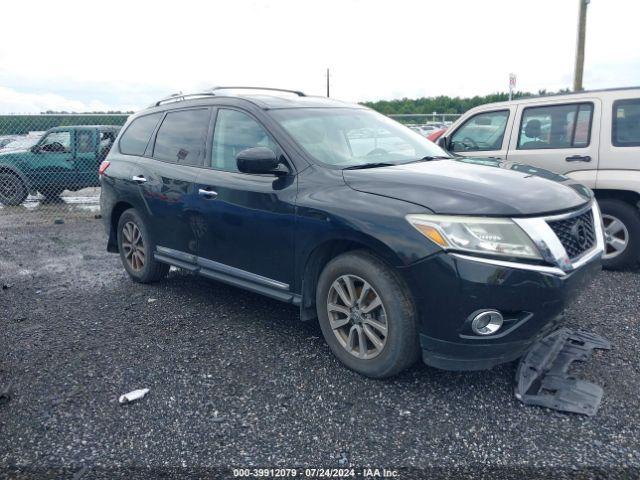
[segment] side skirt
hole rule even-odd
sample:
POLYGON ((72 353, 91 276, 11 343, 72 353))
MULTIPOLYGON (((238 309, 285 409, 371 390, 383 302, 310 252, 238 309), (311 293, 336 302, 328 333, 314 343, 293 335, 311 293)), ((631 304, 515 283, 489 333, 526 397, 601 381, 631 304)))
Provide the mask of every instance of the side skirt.
POLYGON ((301 302, 301 296, 290 291, 289 285, 281 282, 233 267, 180 251, 159 246, 153 256, 157 261, 181 268, 193 273, 218 281, 279 300, 299 306, 301 302))

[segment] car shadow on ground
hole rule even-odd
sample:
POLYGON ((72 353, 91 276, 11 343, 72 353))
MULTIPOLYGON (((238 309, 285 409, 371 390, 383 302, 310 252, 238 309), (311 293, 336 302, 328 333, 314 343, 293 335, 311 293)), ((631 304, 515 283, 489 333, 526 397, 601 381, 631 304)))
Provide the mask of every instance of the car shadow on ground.
POLYGON ((427 366, 419 358, 414 365, 400 374, 389 379, 373 379, 365 377, 349 370, 334 357, 324 339, 317 320, 301 321, 298 307, 272 299, 222 283, 180 271, 172 271, 167 279, 162 281, 161 285, 178 297, 187 297, 198 305, 203 304, 212 309, 222 309, 231 313, 217 322, 229 322, 233 311, 241 304, 244 315, 241 321, 258 330, 261 337, 280 338, 299 345, 304 344, 308 349, 312 349, 319 369, 329 360, 331 367, 354 380, 365 382, 385 382, 401 387, 403 392, 413 391, 417 394, 421 392, 426 384, 438 391, 470 391, 487 388, 487 382, 499 387, 500 395, 504 395, 506 386, 509 391, 514 383, 517 361, 507 363, 488 370, 470 371, 446 371, 427 366))

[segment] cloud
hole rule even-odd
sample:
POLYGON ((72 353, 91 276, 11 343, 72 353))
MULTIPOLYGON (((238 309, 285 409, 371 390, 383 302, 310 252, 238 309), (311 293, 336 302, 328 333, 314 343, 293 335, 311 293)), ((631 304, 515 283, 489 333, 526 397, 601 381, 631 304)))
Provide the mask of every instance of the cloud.
MULTIPOLYGON (((517 89, 526 91, 553 90, 571 87, 575 52, 578 1, 539 0, 526 7, 512 0, 455 0, 443 1, 333 0, 222 0, 215 2, 182 1, 178 10, 173 3, 120 0, 112 0, 107 8, 92 8, 87 1, 67 0, 63 9, 58 2, 34 0, 27 2, 4 2, 4 18, 29 18, 29 34, 25 34, 24 22, 4 22, 3 36, 20 42, 0 42, 0 85, 31 96, 9 106, 15 110, 54 104, 56 109, 87 109, 99 102, 113 109, 138 109, 171 92, 197 90, 216 85, 257 85, 299 89, 311 94, 325 94, 325 68, 331 68, 331 96, 349 101, 438 95, 471 96, 507 90, 509 72, 518 74, 517 89)), ((591 1, 588 16, 585 73, 585 88, 590 89, 640 84, 640 60, 634 37, 640 4, 637 0, 591 1)))
POLYGON ((27 93, 19 92, 10 88, 0 86, 0 111, 3 113, 38 113, 50 110, 74 112, 101 111, 110 110, 110 106, 100 101, 94 100, 87 103, 78 100, 70 99, 54 93, 27 93))

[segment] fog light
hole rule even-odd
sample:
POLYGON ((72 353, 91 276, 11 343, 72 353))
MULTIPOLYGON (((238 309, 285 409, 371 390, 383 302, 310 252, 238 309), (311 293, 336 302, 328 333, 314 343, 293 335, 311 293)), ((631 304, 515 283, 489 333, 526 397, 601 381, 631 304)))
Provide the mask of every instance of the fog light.
POLYGON ((478 314, 473 318, 471 326, 474 333, 480 335, 490 335, 495 333, 500 329, 503 324, 503 317, 501 313, 495 310, 487 310, 478 314))

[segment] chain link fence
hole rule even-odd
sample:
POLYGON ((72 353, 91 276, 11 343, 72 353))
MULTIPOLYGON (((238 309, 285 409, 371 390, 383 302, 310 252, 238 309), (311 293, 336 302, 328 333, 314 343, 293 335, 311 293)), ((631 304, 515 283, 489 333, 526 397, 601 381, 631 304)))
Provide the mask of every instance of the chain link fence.
POLYGON ((61 223, 76 217, 99 215, 99 192, 98 167, 109 151, 121 127, 126 121, 128 114, 45 114, 41 115, 0 115, 0 228, 55 222, 61 223))
MULTIPOLYGON (((0 115, 0 229, 10 226, 15 227, 55 222, 60 223, 79 217, 92 217, 99 214, 99 192, 98 167, 111 148, 119 130, 130 114, 109 113, 105 114, 80 114, 0 115)), ((446 114, 401 114, 388 116, 404 123, 425 136, 439 129, 446 128, 460 115, 446 114)))

